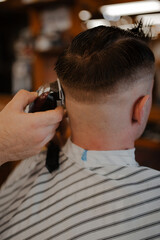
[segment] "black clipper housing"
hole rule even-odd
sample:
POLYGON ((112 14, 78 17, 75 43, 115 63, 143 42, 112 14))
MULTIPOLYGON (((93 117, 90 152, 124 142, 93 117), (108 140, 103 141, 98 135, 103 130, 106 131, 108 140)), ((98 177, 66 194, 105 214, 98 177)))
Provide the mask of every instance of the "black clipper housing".
MULTIPOLYGON (((64 95, 58 79, 57 78, 57 82, 51 83, 44 86, 41 86, 38 90, 38 96, 33 103, 31 103, 28 107, 28 112, 31 113, 44 111, 56 109, 55 108, 58 106, 64 105, 64 95)), ((53 141, 50 141, 50 142, 48 145, 47 155, 46 159, 46 163, 45 165, 49 172, 51 173, 55 170, 59 168, 59 150, 60 152, 59 146, 54 144, 53 141)))

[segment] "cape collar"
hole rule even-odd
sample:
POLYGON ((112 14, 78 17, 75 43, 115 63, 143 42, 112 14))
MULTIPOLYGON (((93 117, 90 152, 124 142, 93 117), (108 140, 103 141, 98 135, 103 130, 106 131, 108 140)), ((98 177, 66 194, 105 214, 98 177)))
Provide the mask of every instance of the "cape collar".
POLYGON ((70 159, 73 161, 78 162, 78 164, 84 165, 89 168, 92 167, 96 167, 108 165, 127 166, 139 166, 135 159, 135 148, 127 150, 122 150, 104 151, 100 151, 86 150, 72 143, 71 139, 69 138, 67 142, 63 148, 62 147, 62 152, 70 159))

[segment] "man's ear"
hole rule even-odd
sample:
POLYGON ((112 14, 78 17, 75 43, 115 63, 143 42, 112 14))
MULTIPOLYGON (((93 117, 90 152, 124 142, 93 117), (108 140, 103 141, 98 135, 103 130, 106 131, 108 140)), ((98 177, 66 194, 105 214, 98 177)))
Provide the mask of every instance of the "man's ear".
POLYGON ((148 101, 150 97, 149 95, 146 95, 138 99, 136 103, 135 104, 133 111, 133 115, 132 118, 133 122, 138 122, 136 123, 142 124, 143 120, 144 118, 145 120, 145 115, 146 111, 148 114, 149 101, 148 101))

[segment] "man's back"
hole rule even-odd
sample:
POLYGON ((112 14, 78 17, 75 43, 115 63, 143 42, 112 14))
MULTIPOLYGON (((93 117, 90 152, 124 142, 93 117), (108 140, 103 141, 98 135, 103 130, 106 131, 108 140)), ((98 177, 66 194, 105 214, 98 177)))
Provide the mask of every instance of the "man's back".
POLYGON ((126 240, 131 239, 135 240, 150 239, 160 239, 160 187, 159 183, 160 179, 160 172, 144 167, 139 167, 134 158, 134 149, 121 151, 85 151, 69 141, 60 154, 60 168, 51 174, 47 170, 44 166, 45 152, 35 158, 24 162, 18 167, 2 191, 0 200, 1 204, 1 228, 0 233, 1 239, 111 239, 126 240))

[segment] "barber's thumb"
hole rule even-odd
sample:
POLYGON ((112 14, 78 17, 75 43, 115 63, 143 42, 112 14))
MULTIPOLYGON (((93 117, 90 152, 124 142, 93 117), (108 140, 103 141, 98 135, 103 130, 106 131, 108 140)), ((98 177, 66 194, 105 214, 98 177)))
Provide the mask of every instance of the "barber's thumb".
POLYGON ((23 111, 26 107, 29 104, 34 101, 37 97, 38 96, 36 92, 31 92, 24 90, 20 90, 14 97, 12 100, 12 105, 17 109, 23 111))
POLYGON ((38 114, 37 115, 39 114, 39 116, 41 119, 41 123, 45 124, 46 125, 51 125, 61 122, 63 118, 64 112, 64 111, 63 107, 59 106, 53 110, 50 110, 38 113, 38 112, 34 114, 38 114))

